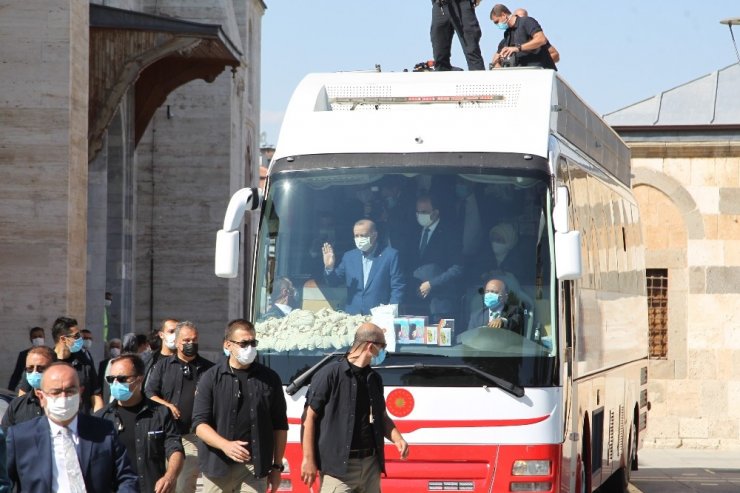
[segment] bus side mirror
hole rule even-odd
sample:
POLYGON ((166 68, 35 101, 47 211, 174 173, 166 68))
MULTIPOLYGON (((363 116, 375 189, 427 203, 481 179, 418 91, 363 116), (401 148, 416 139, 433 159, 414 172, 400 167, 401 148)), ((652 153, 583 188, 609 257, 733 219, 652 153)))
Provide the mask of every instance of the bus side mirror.
POLYGON ((215 255, 215 275, 224 278, 235 278, 238 274, 240 235, 240 228, 245 212, 257 209, 261 203, 263 195, 262 190, 254 188, 243 188, 234 193, 229 202, 225 216, 223 229, 217 232, 215 255))
POLYGON ((240 235, 239 231, 229 231, 219 230, 217 233, 215 255, 215 275, 222 278, 236 278, 238 274, 239 252, 239 241, 240 235))
POLYGON ((556 276, 560 280, 576 280, 581 278, 582 274, 580 231, 571 231, 569 232, 555 232, 555 239, 556 276))

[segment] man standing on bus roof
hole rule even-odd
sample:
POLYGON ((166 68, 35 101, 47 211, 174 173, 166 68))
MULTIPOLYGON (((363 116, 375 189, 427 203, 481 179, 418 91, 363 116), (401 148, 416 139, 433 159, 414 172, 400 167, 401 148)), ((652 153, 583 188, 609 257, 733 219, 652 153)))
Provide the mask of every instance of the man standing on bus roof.
POLYGON ((435 64, 435 71, 452 71, 450 60, 453 34, 456 33, 461 44, 469 70, 485 70, 484 62, 481 53, 480 47, 481 29, 476 16, 475 9, 479 4, 481 0, 432 0, 432 19, 430 32, 435 64))
POLYGON ((322 248, 326 280, 331 285, 338 285, 343 279, 347 288, 347 301, 345 309, 346 313, 369 315, 371 309, 382 304, 398 304, 402 302, 405 285, 399 263, 398 251, 390 246, 379 245, 377 230, 374 221, 367 219, 361 219, 355 223, 353 231, 356 248, 345 253, 337 268, 333 246, 329 243, 325 243, 322 248))
POLYGON ((365 493, 379 493, 381 472, 385 473, 384 437, 393 442, 398 450, 401 458, 405 460, 409 451, 408 445, 386 411, 382 379, 370 366, 381 364, 385 354, 385 337, 382 329, 371 323, 363 323, 356 331, 352 347, 345 357, 328 364, 314 375, 307 395, 302 442, 303 454, 301 477, 304 483, 309 486, 316 480, 317 470, 321 471, 321 492, 348 491, 361 491, 365 493))
POLYGON ((555 65, 547 49, 548 41, 539 23, 533 17, 520 17, 513 14, 504 4, 496 4, 491 11, 490 18, 498 28, 504 31, 504 37, 492 62, 493 67, 501 67, 505 60, 514 57, 515 61, 511 66, 535 66, 557 70, 555 65))

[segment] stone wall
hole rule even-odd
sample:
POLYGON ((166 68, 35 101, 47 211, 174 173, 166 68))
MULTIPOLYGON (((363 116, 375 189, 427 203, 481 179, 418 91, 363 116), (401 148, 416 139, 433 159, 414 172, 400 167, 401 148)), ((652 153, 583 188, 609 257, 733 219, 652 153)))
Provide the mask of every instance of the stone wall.
POLYGON ((646 249, 646 268, 668 268, 668 351, 666 359, 652 359, 650 365, 650 400, 652 404, 646 446, 660 447, 719 448, 740 448, 740 412, 735 404, 740 400, 740 146, 725 142, 716 144, 683 142, 676 144, 633 144, 633 186, 641 208, 646 249))
MULTIPOLYGON (((87 0, 11 0, 4 2, 0 19, 0 117, 0 162, 3 172, 0 188, 0 315, 5 352, 0 360, 1 386, 5 385, 15 362, 17 352, 29 346, 28 328, 38 325, 49 329, 55 318, 61 315, 73 316, 85 324, 86 297, 87 183, 88 5, 87 0)), ((51 343, 51 333, 47 330, 47 343, 51 343)))

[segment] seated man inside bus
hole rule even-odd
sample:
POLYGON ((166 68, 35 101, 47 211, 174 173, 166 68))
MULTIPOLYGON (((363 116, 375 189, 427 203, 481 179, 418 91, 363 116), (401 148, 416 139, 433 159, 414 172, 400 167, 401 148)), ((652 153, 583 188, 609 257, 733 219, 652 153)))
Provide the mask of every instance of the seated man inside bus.
POLYGON ((486 283, 482 299, 483 304, 482 308, 472 313, 466 330, 486 326, 492 329, 506 329, 521 334, 523 323, 523 311, 520 306, 508 303, 509 299, 509 291, 505 282, 500 279, 492 278, 486 283))
POLYGON ((356 222, 353 228, 353 232, 356 248, 346 252, 337 267, 333 246, 327 242, 322 247, 326 281, 331 285, 338 285, 343 281, 347 289, 347 302, 345 308, 346 313, 369 315, 371 309, 382 304, 400 304, 402 300, 405 284, 399 264, 399 258, 397 250, 378 241, 378 234, 374 221, 367 219, 361 219, 356 222))
POLYGON ((281 318, 286 316, 294 309, 296 302, 296 291, 291 281, 286 277, 280 277, 275 280, 270 298, 271 304, 269 308, 262 318, 263 321, 271 318, 281 318))

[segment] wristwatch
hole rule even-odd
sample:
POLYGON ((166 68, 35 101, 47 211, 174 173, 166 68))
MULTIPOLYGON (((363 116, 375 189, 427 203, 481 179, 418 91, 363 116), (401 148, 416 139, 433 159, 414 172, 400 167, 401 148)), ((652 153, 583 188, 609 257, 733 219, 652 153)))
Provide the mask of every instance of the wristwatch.
POLYGON ((282 473, 283 471, 284 473, 285 467, 283 463, 279 464, 275 463, 271 465, 271 469, 278 470, 282 473))
POLYGON ((522 46, 523 45, 519 44, 514 45, 518 48, 519 52, 523 51, 522 50, 522 46))

